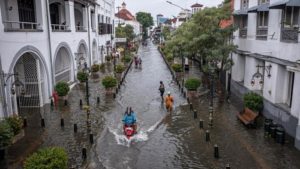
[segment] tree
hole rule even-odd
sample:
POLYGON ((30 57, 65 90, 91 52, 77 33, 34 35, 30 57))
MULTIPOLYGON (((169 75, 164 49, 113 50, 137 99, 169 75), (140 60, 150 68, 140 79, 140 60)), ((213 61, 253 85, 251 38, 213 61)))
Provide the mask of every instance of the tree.
MULTIPOLYGON (((205 61, 203 62, 199 62, 201 70, 204 74, 208 74, 210 68, 215 69, 218 73, 230 69, 233 63, 229 58, 229 54, 237 48, 233 44, 229 43, 230 38, 234 30, 234 25, 223 28, 220 27, 220 23, 224 20, 230 19, 231 14, 230 1, 226 0, 218 7, 206 8, 198 12, 189 20, 183 24, 172 34, 170 39, 166 43, 166 51, 181 51, 181 53, 187 57, 192 57, 193 55, 195 59, 199 61, 205 61)), ((220 78, 220 73, 216 75, 220 78)))
POLYGON ((163 26, 162 33, 165 40, 170 40, 171 36, 171 32, 169 27, 165 26, 164 28, 163 26))
POLYGON ((120 26, 116 27, 116 37, 119 38, 125 38, 129 40, 129 41, 133 40, 135 36, 134 32, 134 28, 130 25, 126 24, 124 27, 120 26))
POLYGON ((154 21, 153 23, 153 18, 150 13, 143 12, 139 12, 137 13, 136 14, 136 18, 138 22, 142 25, 143 31, 143 37, 147 36, 147 28, 151 27, 152 25, 153 27, 154 21))

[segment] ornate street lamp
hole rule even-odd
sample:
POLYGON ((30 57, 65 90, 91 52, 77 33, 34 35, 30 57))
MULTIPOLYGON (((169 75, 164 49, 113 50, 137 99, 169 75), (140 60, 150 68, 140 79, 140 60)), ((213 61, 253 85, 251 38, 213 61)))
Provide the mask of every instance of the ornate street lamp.
MULTIPOLYGON (((89 83, 88 78, 87 76, 86 83, 86 98, 87 106, 89 106, 89 83)), ((87 67, 87 63, 85 61, 84 65, 84 69, 83 69, 88 75, 90 73, 90 69, 87 67)))
POLYGON ((264 73, 265 70, 267 73, 267 77, 270 78, 271 76, 270 72, 272 67, 271 63, 270 65, 266 66, 257 65, 257 67, 256 65, 257 69, 256 73, 253 74, 251 81, 251 85, 254 86, 255 84, 255 78, 258 79, 259 79, 259 84, 262 85, 263 85, 264 81, 263 82, 264 78, 264 74, 260 73, 260 69, 262 69, 264 73))

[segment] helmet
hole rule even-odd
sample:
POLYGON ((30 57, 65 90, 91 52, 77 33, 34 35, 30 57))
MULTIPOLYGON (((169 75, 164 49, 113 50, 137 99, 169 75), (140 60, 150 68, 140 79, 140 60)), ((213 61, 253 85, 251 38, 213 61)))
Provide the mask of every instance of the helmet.
POLYGON ((169 91, 166 93, 169 95, 172 93, 169 91))

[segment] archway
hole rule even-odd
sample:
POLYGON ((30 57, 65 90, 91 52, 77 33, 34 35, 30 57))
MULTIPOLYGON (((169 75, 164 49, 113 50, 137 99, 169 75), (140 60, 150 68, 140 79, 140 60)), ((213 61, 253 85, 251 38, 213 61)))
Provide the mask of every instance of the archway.
POLYGON ((60 47, 55 57, 55 83, 62 81, 69 82, 73 79, 71 79, 72 62, 70 54, 66 48, 64 47, 60 47))
POLYGON ((87 56, 87 48, 84 41, 82 43, 81 41, 77 51, 76 56, 77 70, 81 70, 84 69, 85 62, 87 65, 89 62, 87 56))
POLYGON ((16 113, 17 112, 20 114, 24 113, 30 109, 43 107, 49 97, 47 94, 47 91, 49 88, 48 78, 47 71, 44 64, 36 54, 28 51, 24 53, 17 59, 12 68, 12 72, 17 75, 11 78, 8 90, 9 90, 10 100, 12 108, 12 112, 16 113))

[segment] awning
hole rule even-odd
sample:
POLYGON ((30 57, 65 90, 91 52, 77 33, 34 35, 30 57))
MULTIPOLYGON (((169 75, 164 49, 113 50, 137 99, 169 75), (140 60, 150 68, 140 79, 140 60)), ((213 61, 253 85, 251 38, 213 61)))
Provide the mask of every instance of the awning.
POLYGON ((245 10, 235 10, 233 13, 233 15, 248 15, 248 12, 245 10))
POLYGON ((269 11, 269 4, 267 3, 265 3, 263 4, 249 8, 248 11, 248 13, 255 12, 265 11, 269 11))
POLYGON ((280 9, 284 7, 285 6, 293 6, 300 7, 300 0, 281 0, 277 2, 270 5, 270 8, 273 9, 280 9))

